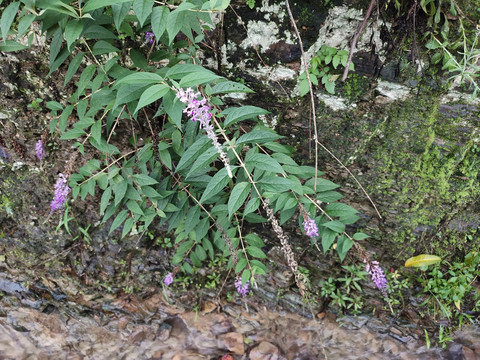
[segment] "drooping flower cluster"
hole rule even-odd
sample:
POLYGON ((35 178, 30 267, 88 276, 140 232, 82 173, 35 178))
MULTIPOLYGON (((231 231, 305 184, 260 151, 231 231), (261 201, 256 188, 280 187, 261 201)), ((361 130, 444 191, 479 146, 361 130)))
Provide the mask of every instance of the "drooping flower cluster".
POLYGON ((69 195, 70 190, 69 186, 67 184, 67 178, 64 174, 60 173, 59 172, 58 178, 55 185, 54 199, 52 200, 50 205, 51 207, 51 212, 53 212, 63 207, 67 199, 68 193, 69 195))
POLYGON ((242 281, 240 277, 237 277, 234 284, 236 288, 237 293, 244 297, 248 294, 249 290, 249 281, 248 281, 243 285, 242 286, 242 281))
POLYGON ((373 261, 369 262, 365 260, 363 261, 367 264, 365 266, 366 272, 368 272, 377 288, 381 291, 384 296, 387 296, 387 280, 385 274, 383 270, 379 265, 378 261, 373 261))
POLYGON ((43 142, 42 140, 38 140, 38 143, 37 141, 35 149, 36 151, 36 155, 40 161, 41 160, 42 160, 45 155, 45 152, 43 142))
POLYGON ((318 228, 314 220, 307 216, 307 218, 303 223, 303 225, 306 235, 312 238, 314 238, 318 236, 318 228))
MULTIPOLYGON (((153 32, 150 31, 146 31, 145 34, 145 40, 148 44, 152 44, 154 41, 155 36, 153 32)), ((153 31, 151 26, 150 25, 150 30, 152 30, 153 31)))
POLYGON ((220 143, 219 142, 213 126, 211 122, 212 115, 210 111, 212 109, 206 104, 207 100, 203 97, 199 100, 196 99, 200 96, 200 93, 194 93, 193 89, 189 88, 185 90, 181 89, 176 93, 180 101, 188 105, 183 112, 187 114, 191 119, 193 121, 198 121, 201 127, 206 131, 207 135, 212 141, 214 146, 219 154, 221 159, 225 166, 228 174, 231 179, 233 176, 230 167, 229 160, 220 143))
POLYGON ((166 286, 168 286, 172 284, 174 280, 173 275, 172 273, 169 273, 164 279, 163 281, 166 286))

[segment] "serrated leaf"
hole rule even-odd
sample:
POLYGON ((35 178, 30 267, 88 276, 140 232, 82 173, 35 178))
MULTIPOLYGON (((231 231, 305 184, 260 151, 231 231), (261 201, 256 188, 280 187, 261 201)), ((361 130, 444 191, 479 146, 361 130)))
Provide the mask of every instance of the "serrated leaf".
POLYGON ((134 219, 130 217, 129 218, 125 220, 122 232, 121 238, 123 238, 129 233, 132 228, 134 223, 134 219))
POLYGON ((158 181, 151 177, 145 174, 134 174, 133 176, 132 174, 132 179, 140 186, 149 185, 153 185, 158 183, 158 181))
POLYGON ((236 211, 241 207, 248 196, 251 188, 251 184, 247 182, 241 182, 236 184, 231 193, 228 202, 228 208, 229 216, 231 217, 235 211, 236 211))
POLYGON ((111 196, 112 192, 112 188, 111 187, 107 187, 103 193, 101 198, 100 207, 100 215, 103 215, 109 203, 111 196))
POLYGON ((133 9, 140 23, 140 26, 144 26, 143 25, 145 21, 152 12, 153 4, 154 6, 154 0, 134 0, 133 3, 133 9))
POLYGON ((283 168, 278 162, 278 161, 267 155, 258 153, 252 155, 245 160, 247 166, 250 165, 257 169, 263 170, 271 172, 284 174, 283 168))
POLYGON ((115 86, 116 88, 120 88, 120 85, 127 84, 132 84, 139 85, 137 84, 145 85, 149 85, 157 83, 163 81, 163 77, 155 73, 149 72, 135 72, 128 75, 116 81, 115 86))
POLYGON ((210 181, 205 189, 199 202, 203 203, 213 196, 221 192, 223 188, 227 185, 230 180, 228 173, 226 168, 223 168, 217 172, 210 181))
POLYGON ((134 214, 140 215, 144 215, 144 214, 143 210, 140 207, 137 202, 133 200, 129 200, 126 204, 128 209, 134 214))
POLYGON ((363 233, 359 232, 357 233, 356 233, 351 237, 355 240, 360 241, 365 239, 369 237, 369 236, 363 233))
POLYGON ((245 238, 248 244, 260 248, 265 246, 264 242, 263 241, 257 234, 252 233, 247 235, 246 234, 245 238))
POLYGON ((258 183, 261 186, 263 190, 276 193, 280 193, 291 190, 294 184, 292 180, 280 176, 270 175, 271 176, 266 176, 259 180, 258 183))
POLYGON ((253 198, 248 201, 245 207, 243 214, 244 217, 249 214, 255 212, 258 208, 260 204, 260 200, 257 196, 257 198, 253 198))
POLYGON ((346 255, 350 249, 353 245, 353 241, 345 236, 342 235, 338 237, 337 242, 337 249, 336 249, 342 263, 346 255))
POLYGON ((322 248, 325 254, 329 249, 334 242, 338 234, 335 232, 327 228, 326 227, 322 233, 322 248))
POLYGON ((118 2, 111 5, 113 16, 115 26, 117 30, 117 32, 120 32, 120 28, 123 21, 125 17, 130 9, 132 2, 130 1, 126 1, 128 2, 118 2))
POLYGON ((0 43, 0 51, 7 52, 14 52, 23 50, 29 47, 18 42, 11 40, 7 40, 4 42, 0 43))
POLYGON ((211 147, 202 153, 195 161, 191 166, 185 178, 186 179, 193 175, 200 170, 204 169, 208 169, 210 164, 212 163, 212 161, 218 157, 218 152, 216 148, 215 147, 211 147))
POLYGON ((180 171, 189 166, 194 162, 203 151, 210 147, 211 140, 205 136, 201 136, 197 141, 188 148, 182 156, 176 168, 176 172, 180 171))
POLYGON ((246 249, 246 250, 251 256, 262 259, 268 258, 267 257, 263 251, 259 248, 255 246, 248 246, 246 249))
POLYGON ((247 93, 254 93, 254 91, 242 84, 235 82, 229 81, 225 81, 220 83, 213 86, 212 91, 210 95, 213 95, 225 93, 234 93, 238 92, 247 93))
POLYGON ((115 195, 115 199, 114 201, 116 207, 121 201, 122 201, 125 196, 127 189, 128 185, 127 181, 123 179, 124 180, 122 180, 113 186, 113 190, 115 195))
POLYGON ((145 106, 150 104, 155 101, 156 101, 161 98, 169 92, 169 88, 167 85, 163 84, 156 84, 146 89, 142 94, 135 110, 134 113, 135 115, 138 111, 138 110, 145 106))
POLYGON ((259 107, 253 106, 245 106, 241 107, 229 108, 221 112, 227 116, 224 122, 224 126, 228 126, 239 121, 247 119, 252 119, 260 115, 270 114, 268 111, 259 107))
POLYGON ((246 266, 247 264, 247 260, 244 258, 240 258, 237 263, 236 267, 235 268, 235 273, 237 274, 243 270, 246 266))
POLYGON ((109 233, 110 234, 124 222, 128 215, 128 211, 126 210, 122 210, 116 217, 113 222, 110 228, 109 233))
POLYGON ((284 137, 279 135, 274 132, 265 130, 254 130, 250 132, 241 136, 236 142, 237 144, 248 143, 255 143, 262 144, 271 141, 279 139, 284 137))
POLYGON ((426 254, 422 254, 414 257, 409 258, 405 263, 405 267, 419 267, 426 266, 438 263, 442 260, 440 257, 433 255, 426 254))
POLYGON ((86 53, 80 52, 71 60, 65 77, 64 86, 68 83, 75 74, 77 71, 82 61, 85 54, 86 53))
POLYGON ((124 2, 131 1, 129 0, 88 0, 82 10, 83 13, 91 11, 102 7, 106 7, 110 5, 117 4, 124 2))
POLYGON ((3 44, 6 44, 6 38, 9 30, 14 20, 20 5, 20 2, 11 2, 3 11, 0 20, 0 25, 1 35, 3 39, 3 44))
POLYGON ((336 232, 337 233, 343 233, 345 230, 345 224, 339 221, 331 221, 321 224, 321 226, 328 228, 336 232))
POLYGON ((67 42, 67 46, 70 51, 71 49, 71 45, 79 38, 81 33, 82 33, 83 27, 83 21, 79 19, 73 19, 69 20, 65 28, 64 33, 65 38, 67 42))
POLYGON ((207 70, 203 70, 203 71, 196 73, 192 73, 188 74, 181 79, 179 85, 181 87, 186 88, 204 84, 209 83, 216 79, 221 78, 221 76, 217 75, 216 74, 212 72, 207 70))
POLYGON ((166 28, 166 26, 168 15, 170 11, 169 10, 166 6, 157 6, 153 8, 151 18, 151 24, 153 32, 157 41, 158 42, 160 38, 163 34, 166 28))
POLYGON ((99 55, 117 52, 120 52, 120 50, 111 44, 103 40, 100 40, 95 43, 93 47, 92 52, 94 55, 99 55))

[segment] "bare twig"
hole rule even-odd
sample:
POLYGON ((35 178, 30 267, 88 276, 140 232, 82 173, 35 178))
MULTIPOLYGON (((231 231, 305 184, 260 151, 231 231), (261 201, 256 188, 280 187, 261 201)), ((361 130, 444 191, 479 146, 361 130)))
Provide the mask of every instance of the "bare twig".
POLYGON ((355 50, 357 42, 364 29, 369 18, 373 10, 376 0, 371 0, 369 7, 362 23, 360 28, 353 38, 348 58, 342 78, 342 82, 345 82, 349 72, 349 69, 353 54, 355 50))

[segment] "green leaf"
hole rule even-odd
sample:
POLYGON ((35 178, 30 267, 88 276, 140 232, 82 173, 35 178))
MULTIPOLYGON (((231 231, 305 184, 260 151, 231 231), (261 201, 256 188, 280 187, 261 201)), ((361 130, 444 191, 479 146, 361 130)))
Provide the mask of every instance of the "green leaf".
POLYGON ((197 141, 188 148, 182 156, 177 166, 175 171, 178 172, 190 166, 196 159, 202 153, 211 146, 211 140, 206 136, 201 136, 197 141))
POLYGON ((246 282, 250 280, 251 274, 250 270, 249 269, 245 269, 242 274, 241 281, 242 279, 242 285, 245 285, 246 282))
POLYGON ((248 244, 259 248, 264 247, 265 245, 263 241, 257 234, 251 233, 247 235, 246 234, 245 238, 248 244))
POLYGON ((184 104, 177 99, 175 91, 171 91, 165 95, 163 99, 162 103, 168 115, 172 120, 178 129, 182 129, 182 111, 184 108, 184 104))
POLYGON ((329 249, 334 242, 338 234, 335 232, 327 228, 325 228, 322 233, 322 248, 325 254, 329 249))
POLYGON ((250 255, 254 257, 263 259, 267 258, 267 257, 263 251, 259 248, 255 246, 248 246, 246 249, 246 250, 250 255))
POLYGON ((352 236, 354 240, 360 241, 365 239, 369 237, 369 236, 363 233, 359 232, 357 233, 356 233, 352 236))
POLYGON ((333 81, 327 80, 324 85, 327 92, 331 94, 334 94, 335 92, 335 82, 333 81))
POLYGON ((210 71, 206 69, 202 71, 197 73, 192 73, 188 74, 181 79, 179 85, 184 88, 197 86, 198 85, 209 83, 216 79, 221 78, 221 77, 210 71))
POLYGON ((140 23, 140 26, 144 26, 143 25, 145 21, 152 12, 152 9, 154 4, 154 0, 134 0, 133 3, 133 9, 140 23))
POLYGON ((440 257, 433 255, 426 254, 422 254, 414 257, 409 258, 405 263, 405 267, 420 267, 427 266, 438 263, 442 260, 440 257))
POLYGON ((120 28, 123 21, 125 17, 130 9, 132 3, 131 1, 128 1, 124 2, 118 2, 111 5, 114 21, 115 26, 117 30, 117 32, 120 32, 120 28))
POLYGON ((65 77, 64 86, 68 83, 75 74, 77 71, 82 61, 85 54, 86 53, 80 52, 71 60, 65 77))
POLYGON ((317 193, 317 200, 322 201, 320 202, 331 203, 339 200, 344 196, 339 193, 335 191, 328 191, 324 192, 320 192, 318 195, 317 193))
POLYGON ((115 88, 120 88, 120 85, 128 84, 132 84, 139 85, 137 84, 145 85, 149 85, 157 83, 163 81, 163 77, 155 73, 149 72, 135 72, 116 81, 115 88))
POLYGON ((151 23, 152 29, 157 41, 157 43, 163 34, 166 28, 167 19, 170 11, 169 10, 166 6, 157 6, 153 8, 153 9, 151 17, 151 23))
POLYGON ((33 14, 27 14, 29 15, 25 15, 20 21, 18 25, 16 39, 17 39, 23 36, 27 30, 28 30, 35 19, 37 17, 33 14))
POLYGON ((134 219, 130 217, 124 222, 124 226, 122 232, 121 238, 123 238, 129 233, 132 228, 134 223, 134 219))
POLYGON ((247 182, 241 182, 236 184, 231 193, 228 202, 228 209, 230 218, 236 210, 237 211, 242 205, 248 196, 251 188, 251 184, 247 182))
POLYGON ((353 245, 353 241, 345 236, 343 235, 342 235, 338 237, 337 242, 337 252, 339 255, 341 261, 343 262, 344 259, 346 255, 350 249, 353 245))
POLYGON ((252 259, 250 262, 252 267, 253 273, 253 274, 266 275, 267 271, 266 266, 262 263, 259 261, 255 259, 252 259))
POLYGON ((126 2, 131 0, 88 0, 82 10, 83 13, 91 11, 102 7, 106 7, 115 4, 126 2))
POLYGON ((120 50, 111 44, 103 40, 98 40, 94 45, 92 51, 94 55, 100 55, 115 52, 120 52, 120 50))
POLYGON ((358 213, 358 211, 352 207, 346 204, 340 203, 332 203, 328 205, 327 206, 325 210, 328 215, 334 217, 339 217, 342 222, 342 218, 347 218, 358 213))
POLYGON ((71 114, 73 110, 73 105, 68 105, 63 111, 59 119, 59 128, 61 133, 65 132, 67 125, 68 118, 71 114))
POLYGON ((12 40, 6 40, 0 44, 0 51, 7 52, 14 52, 23 50, 29 47, 22 44, 12 40))
POLYGON ((94 75, 97 68, 96 65, 92 64, 88 66, 82 71, 79 81, 77 83, 77 93, 80 97, 80 95, 83 91, 89 84, 93 75, 94 75))
POLYGON ((102 134, 102 120, 100 119, 92 125, 91 130, 91 136, 98 142, 102 141, 101 140, 102 134))
POLYGON ((237 274, 243 270, 246 266, 247 264, 247 260, 243 257, 239 259, 235 268, 235 273, 237 274))
POLYGON ((121 201, 122 201, 125 196, 127 190, 128 184, 129 183, 125 180, 123 179, 112 187, 115 195, 115 200, 114 202, 116 207, 121 201))
POLYGON ((293 180, 279 176, 273 175, 269 175, 271 176, 266 176, 257 182, 264 189, 262 190, 276 193, 280 193, 291 190, 294 184, 293 180))
POLYGON ((110 234, 124 222, 128 215, 128 210, 122 210, 116 217, 113 222, 110 228, 109 233, 110 234))
POLYGON ((62 134, 62 135, 60 138, 60 140, 69 140, 76 139, 79 137, 80 137, 87 133, 83 130, 79 128, 74 128, 70 130, 62 134))
POLYGON ((195 254, 198 258, 200 261, 204 261, 207 257, 207 255, 203 247, 197 244, 197 246, 195 248, 195 254))
POLYGON ((257 153, 246 157, 245 162, 247 166, 250 165, 257 169, 263 170, 271 172, 284 174, 283 168, 276 160, 269 156, 264 154, 257 153))
POLYGON ((89 26, 85 28, 83 35, 86 39, 100 40, 101 39, 110 39, 117 40, 118 38, 113 32, 102 26, 93 24, 95 25, 89 25, 89 26))
POLYGON ((203 152, 196 160, 192 165, 189 170, 185 178, 186 179, 187 179, 196 173, 203 170, 205 173, 205 170, 209 168, 209 166, 212 162, 212 161, 218 157, 218 152, 216 148, 214 147, 210 147, 210 148, 203 152))
POLYGON ((140 215, 144 215, 144 214, 143 210, 140 207, 137 202, 133 200, 129 200, 126 204, 128 209, 134 214, 140 215))
POLYGON ((230 180, 226 168, 223 168, 217 172, 210 181, 205 189, 199 202, 202 203, 221 192, 223 188, 227 185, 230 180))
POLYGON ((167 23, 167 30, 169 37, 169 44, 171 44, 178 33, 182 27, 184 23, 185 16, 184 12, 196 6, 191 3, 187 2, 183 2, 173 11, 168 14, 167 23))
POLYGON ((316 191, 318 192, 322 192, 331 190, 339 188, 340 186, 336 184, 329 180, 321 178, 318 178, 317 180, 317 184, 316 191))
POLYGON ((112 191, 112 187, 107 187, 104 191, 101 198, 100 207, 100 215, 103 215, 109 203, 111 197, 112 191))
POLYGON ((237 144, 248 143, 255 143, 262 144, 270 141, 279 139, 284 137, 279 135, 272 131, 262 130, 254 130, 250 132, 241 136, 236 142, 237 144))
POLYGON ((132 178, 139 186, 152 185, 156 184, 159 182, 158 181, 151 177, 145 174, 134 174, 133 176, 132 174, 132 178))
MULTIPOLYGON (((269 114, 270 112, 261 108, 254 106, 241 106, 243 107, 228 108, 222 112, 226 117, 224 122, 224 126, 228 126, 239 121, 247 119, 252 119, 259 115, 269 114)), ((224 83, 218 84, 220 85, 224 83)))
POLYGON ((234 93, 238 92, 245 93, 254 93, 254 91, 242 84, 236 82, 230 81, 224 81, 213 86, 211 95, 213 95, 225 93, 234 93))
POLYGON ((64 35, 67 42, 67 46, 69 50, 71 50, 71 46, 80 36, 82 32, 83 28, 83 21, 80 19, 71 19, 67 24, 64 31, 64 35))
POLYGON ((191 208, 190 208, 185 218, 185 231, 187 235, 188 236, 191 230, 192 231, 196 227, 199 222, 200 218, 200 215, 201 211, 199 206, 195 206, 191 208))
POLYGON ((3 11, 2 15, 0 19, 0 25, 1 35, 3 39, 3 44, 6 44, 6 38, 9 30, 14 20, 16 15, 19 8, 20 2, 11 2, 3 11))
POLYGON ((184 77, 189 74, 194 73, 199 73, 205 71, 206 69, 199 65, 195 64, 185 64, 181 63, 183 64, 177 64, 171 67, 167 72, 165 76, 171 79, 178 80, 182 79, 184 77))
POLYGON ((150 104, 155 101, 156 101, 161 98, 166 94, 169 92, 169 87, 167 85, 163 84, 155 84, 157 85, 153 85, 145 90, 142 94, 135 110, 134 113, 135 115, 138 111, 138 110, 145 106, 150 104))
POLYGON ((244 217, 249 214, 255 212, 258 208, 260 204, 260 200, 257 196, 257 198, 253 198, 249 200, 245 207, 243 214, 244 217))
POLYGON ((345 224, 339 221, 331 221, 321 224, 321 226, 328 228, 338 233, 343 233, 345 230, 345 224))

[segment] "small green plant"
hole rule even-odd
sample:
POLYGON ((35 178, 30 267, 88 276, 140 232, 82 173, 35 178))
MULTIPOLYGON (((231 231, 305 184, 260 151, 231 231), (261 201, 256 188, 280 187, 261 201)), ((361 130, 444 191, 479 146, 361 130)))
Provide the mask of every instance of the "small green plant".
POLYGON ((442 69, 451 74, 448 79, 451 85, 463 85, 468 89, 473 89, 472 98, 476 98, 477 94, 480 89, 478 82, 479 72, 480 68, 477 63, 480 53, 480 49, 476 49, 480 33, 480 29, 476 29, 473 41, 469 40, 466 34, 465 29, 461 21, 460 22, 461 36, 462 42, 458 44, 452 44, 447 40, 440 41, 438 38, 432 35, 432 39, 425 46, 431 50, 435 50, 442 49, 432 56, 431 61, 434 64, 442 63, 442 69), (463 50, 454 52, 460 45, 463 50))
POLYGON ((35 98, 31 103, 27 105, 27 109, 28 108, 36 110, 42 110, 41 106, 40 105, 43 101, 43 99, 39 98, 35 98))
POLYGON ((453 341, 450 331, 446 328, 442 326, 440 326, 438 338, 438 341, 439 343, 442 347, 444 350, 446 347, 448 342, 452 342, 453 341))
POLYGON ((255 0, 246 0, 246 3, 249 8, 252 9, 255 7, 255 0))
MULTIPOLYGON (((335 48, 322 45, 316 56, 312 57, 310 64, 312 66, 308 69, 310 80, 313 85, 318 86, 320 78, 320 83, 324 86, 326 91, 331 94, 335 94, 335 82, 341 74, 334 73, 336 69, 340 70, 339 66, 341 65, 345 68, 348 58, 348 51, 344 50, 339 50, 335 48)), ((300 82, 299 86, 300 96, 303 96, 309 92, 309 88, 308 79, 304 71, 299 77, 300 82)), ((354 70, 354 66, 352 62, 350 65, 350 70, 354 70)))

